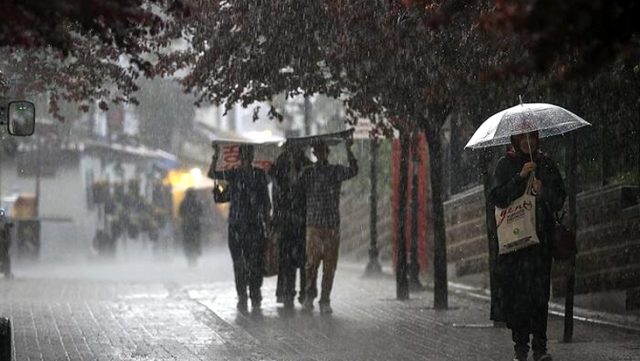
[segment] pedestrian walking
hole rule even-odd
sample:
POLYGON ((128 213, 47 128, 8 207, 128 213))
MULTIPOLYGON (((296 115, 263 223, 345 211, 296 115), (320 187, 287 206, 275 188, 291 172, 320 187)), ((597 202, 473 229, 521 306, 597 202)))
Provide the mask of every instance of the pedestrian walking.
POLYGON ((224 180, 228 183, 230 194, 230 210, 228 222, 228 241, 234 269, 235 283, 238 296, 237 308, 242 312, 247 311, 247 287, 249 291, 253 311, 260 310, 262 297, 261 290, 263 279, 263 258, 265 243, 265 234, 271 207, 268 191, 268 183, 265 171, 252 165, 254 157, 254 148, 250 145, 241 145, 239 149, 241 164, 235 168, 220 171, 216 170, 219 152, 218 146, 214 144, 214 152, 211 165, 208 172, 208 176, 213 179, 224 180))
POLYGON ((490 200, 496 207, 506 208, 530 189, 535 198, 535 229, 539 242, 521 249, 499 255, 497 266, 497 275, 500 281, 502 307, 506 319, 507 327, 511 329, 515 353, 514 361, 527 360, 529 350, 530 336, 532 336, 531 345, 534 361, 552 361, 547 351, 547 329, 548 305, 550 294, 550 277, 552 258, 551 250, 554 225, 554 213, 562 208, 565 198, 565 190, 562 178, 554 162, 546 155, 539 150, 538 131, 528 133, 511 136, 511 147, 505 156, 499 160, 494 173, 494 185, 490 193, 490 200))
POLYGON ((183 247, 189 266, 194 267, 197 265, 197 260, 201 253, 201 219, 203 212, 203 207, 201 203, 198 199, 195 191, 192 187, 186 191, 184 200, 181 203, 179 209, 179 214, 182 220, 183 247))
POLYGON ((306 157, 301 147, 290 143, 285 143, 283 151, 277 158, 270 170, 270 175, 274 181, 273 185, 274 212, 272 222, 274 233, 278 240, 279 252, 279 264, 276 294, 278 302, 284 303, 285 309, 292 309, 294 306, 296 275, 299 269, 300 277, 300 288, 298 300, 302 303, 304 301, 306 284, 305 267, 306 198, 305 191, 301 184, 295 182, 304 167, 311 165, 311 161, 306 157))
POLYGON ((317 159, 316 163, 306 168, 302 173, 298 181, 306 191, 306 261, 305 265, 306 281, 306 294, 303 307, 305 311, 310 312, 313 308, 313 301, 316 296, 315 287, 318 268, 322 261, 323 267, 323 275, 319 305, 321 313, 330 314, 332 310, 330 303, 330 295, 338 259, 340 235, 340 215, 339 210, 341 183, 356 176, 358 171, 357 161, 351 150, 353 139, 348 137, 345 142, 349 166, 335 165, 329 164, 328 159, 330 150, 327 144, 321 140, 317 140, 313 146, 313 153, 317 159))

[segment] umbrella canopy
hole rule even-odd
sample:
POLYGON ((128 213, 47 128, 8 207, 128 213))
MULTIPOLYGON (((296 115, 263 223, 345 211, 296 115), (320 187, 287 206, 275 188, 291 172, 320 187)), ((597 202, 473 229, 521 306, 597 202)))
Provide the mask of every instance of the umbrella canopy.
POLYGON ((591 124, 575 114, 561 107, 552 104, 540 103, 523 103, 497 113, 486 120, 476 131, 465 147, 475 149, 510 144, 510 136, 535 131, 539 131, 539 137, 547 137, 562 134, 591 124))

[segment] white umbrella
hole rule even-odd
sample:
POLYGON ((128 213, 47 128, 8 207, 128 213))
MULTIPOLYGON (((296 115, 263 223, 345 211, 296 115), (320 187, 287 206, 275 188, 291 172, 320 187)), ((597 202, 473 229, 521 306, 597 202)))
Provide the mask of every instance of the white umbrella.
POLYGON ((523 103, 497 113, 490 117, 478 128, 465 147, 474 149, 509 144, 511 135, 522 134, 537 131, 539 132, 539 137, 547 137, 562 134, 591 124, 575 114, 561 107, 555 105, 543 103, 523 103))

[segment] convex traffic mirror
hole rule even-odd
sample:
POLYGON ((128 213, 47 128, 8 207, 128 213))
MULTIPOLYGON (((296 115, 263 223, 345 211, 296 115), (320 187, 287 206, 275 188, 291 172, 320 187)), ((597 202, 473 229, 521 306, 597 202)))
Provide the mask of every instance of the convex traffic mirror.
POLYGON ((29 136, 33 134, 35 129, 35 108, 34 104, 28 101, 10 101, 8 107, 8 130, 10 135, 17 136, 29 136))

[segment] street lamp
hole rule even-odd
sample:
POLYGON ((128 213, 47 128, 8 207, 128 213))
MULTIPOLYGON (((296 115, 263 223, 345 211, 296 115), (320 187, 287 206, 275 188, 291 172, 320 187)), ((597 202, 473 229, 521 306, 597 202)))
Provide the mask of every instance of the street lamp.
POLYGON ((409 281, 410 289, 414 291, 420 291, 424 288, 419 279, 419 272, 420 272, 418 260, 418 222, 419 210, 418 187, 419 180, 418 176, 420 161, 419 163, 418 146, 419 137, 414 136, 412 140, 412 182, 411 180, 412 187, 411 202, 412 200, 411 239, 411 256, 409 268, 409 281))
POLYGON ((370 174, 371 189, 370 196, 370 237, 369 262, 366 267, 365 272, 365 276, 374 276, 382 273, 381 267, 378 260, 379 252, 377 245, 377 206, 378 202, 377 187, 377 162, 379 145, 377 139, 371 137, 370 142, 370 151, 371 155, 370 174))

